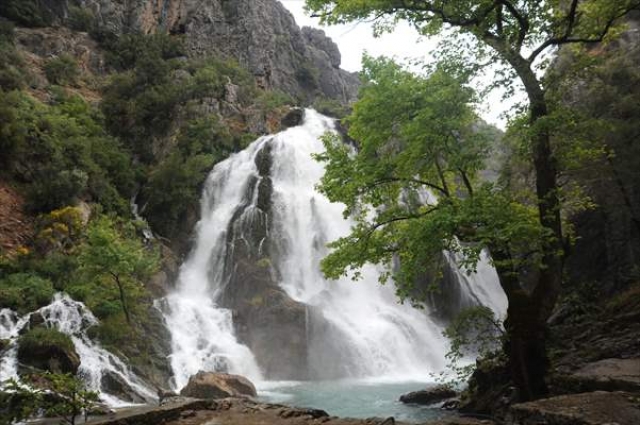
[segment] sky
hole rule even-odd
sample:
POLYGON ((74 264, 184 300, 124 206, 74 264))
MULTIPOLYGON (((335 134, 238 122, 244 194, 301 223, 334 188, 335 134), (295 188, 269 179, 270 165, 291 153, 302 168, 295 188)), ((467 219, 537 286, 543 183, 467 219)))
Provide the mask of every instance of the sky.
MULTIPOLYGON (((401 60, 413 60, 418 59, 429 60, 429 53, 437 47, 438 40, 420 37, 418 33, 406 23, 399 23, 394 32, 377 38, 373 36, 372 24, 364 22, 333 26, 320 26, 318 18, 311 18, 304 13, 304 0, 279 0, 294 16, 298 26, 309 26, 323 29, 328 36, 336 42, 342 54, 342 62, 341 67, 346 70, 355 72, 361 70, 361 57, 365 51, 374 56, 384 55, 401 60)), ((503 101, 501 92, 493 92, 481 103, 479 112, 480 116, 488 122, 504 129, 506 125, 506 119, 501 114, 512 107, 516 101, 503 101)), ((481 86, 484 82, 480 79, 477 83, 481 86)))

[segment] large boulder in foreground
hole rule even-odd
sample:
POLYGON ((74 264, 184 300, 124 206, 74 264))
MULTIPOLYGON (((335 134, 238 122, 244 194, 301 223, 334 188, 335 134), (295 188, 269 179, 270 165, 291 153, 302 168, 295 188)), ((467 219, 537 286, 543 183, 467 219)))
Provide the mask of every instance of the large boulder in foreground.
POLYGON ((428 405, 436 403, 456 397, 457 395, 456 391, 446 386, 441 385, 429 389, 412 392, 402 395, 400 397, 399 401, 408 404, 415 404, 428 405))
POLYGON ((37 369, 44 370, 54 373, 67 373, 76 374, 80 365, 80 358, 70 337, 56 330, 43 327, 37 327, 30 330, 19 338, 18 359, 19 363, 25 365, 30 366, 37 369))
POLYGON ((255 386, 246 378, 238 375, 200 371, 195 375, 191 376, 187 385, 181 390, 180 395, 186 397, 190 397, 202 399, 212 399, 243 396, 257 396, 257 392, 255 386))

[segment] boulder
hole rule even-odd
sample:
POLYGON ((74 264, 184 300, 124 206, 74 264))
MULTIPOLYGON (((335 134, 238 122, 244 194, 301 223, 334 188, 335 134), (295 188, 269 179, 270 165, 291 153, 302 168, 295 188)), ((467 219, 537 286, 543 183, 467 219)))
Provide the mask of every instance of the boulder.
POLYGON ((18 356, 19 364, 54 373, 67 373, 76 374, 81 363, 80 358, 74 347, 73 343, 69 337, 55 330, 38 327, 21 336, 19 341, 18 356))
POLYGON ((622 359, 611 358, 585 364, 585 365, 573 373, 566 375, 557 375, 553 381, 557 391, 571 393, 597 391, 640 391, 640 358, 622 359))
POLYGON ((284 129, 301 125, 304 119, 304 109, 300 108, 292 108, 281 120, 281 127, 284 131, 284 129))
POLYGON ((207 372, 201 371, 191 377, 187 385, 180 392, 181 396, 203 399, 212 399, 243 396, 257 396, 257 392, 255 386, 246 378, 241 376, 224 373, 207 372))
POLYGON ((426 405, 437 403, 457 396, 456 391, 446 386, 441 385, 429 389, 412 392, 402 395, 401 395, 399 400, 403 403, 419 404, 426 405))
POLYGON ((115 373, 111 372, 107 372, 101 376, 101 386, 104 391, 117 397, 122 400, 133 403, 144 403, 151 400, 146 400, 138 395, 125 380, 115 373))

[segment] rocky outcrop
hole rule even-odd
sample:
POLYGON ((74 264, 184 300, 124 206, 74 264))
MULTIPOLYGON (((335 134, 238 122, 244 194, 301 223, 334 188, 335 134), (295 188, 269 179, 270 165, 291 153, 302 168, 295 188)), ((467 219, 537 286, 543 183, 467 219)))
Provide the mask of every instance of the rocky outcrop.
POLYGON ((283 130, 288 128, 297 126, 302 124, 304 117, 304 110, 300 108, 292 108, 281 120, 281 129, 283 130))
POLYGON ((69 337, 57 331, 50 329, 36 328, 38 331, 31 331, 21 337, 19 341, 18 356, 18 360, 20 364, 26 366, 55 373, 67 373, 76 374, 80 365, 80 358, 74 347, 72 342, 69 337))
POLYGON ((560 396, 514 405, 510 408, 507 423, 515 425, 532 425, 536 424, 555 425, 577 425, 636 424, 640 423, 640 405, 635 397, 631 393, 615 392, 605 392, 599 391, 588 393, 560 396))
POLYGON ((279 287, 272 264, 273 256, 270 240, 272 184, 270 174, 272 163, 270 143, 266 145, 256 156, 255 161, 259 177, 249 183, 245 197, 245 204, 236 211, 228 227, 227 242, 232 251, 225 257, 225 273, 229 282, 220 301, 221 305, 232 310, 235 329, 239 340, 248 346, 258 360, 261 368, 266 377, 272 379, 302 379, 306 377, 302 375, 306 369, 307 350, 305 321, 306 313, 306 306, 289 298, 285 291, 279 287))
POLYGON ((107 372, 101 376, 101 390, 116 396, 120 399, 127 402, 142 404, 148 401, 141 397, 129 386, 129 384, 117 374, 112 372, 107 372))
POLYGON ((136 0, 125 2, 109 0, 67 0, 63 1, 37 0, 36 5, 40 14, 47 17, 45 25, 71 24, 74 8, 80 7, 94 17, 91 26, 99 32, 121 34, 132 32, 147 34, 167 32, 184 36, 190 55, 200 57, 212 54, 221 55, 234 59, 249 70, 263 87, 281 90, 307 103, 319 96, 338 100, 345 103, 355 98, 358 84, 357 75, 340 69, 340 54, 335 44, 319 30, 308 29, 300 30, 293 17, 278 0, 151 0, 136 0))
POLYGON ((436 387, 424 390, 416 391, 401 395, 399 399, 402 403, 428 405, 438 403, 457 396, 457 392, 451 388, 446 386, 436 386, 436 387))
POLYGON ((181 396, 205 399, 216 399, 230 397, 247 396, 256 397, 257 393, 255 386, 247 379, 241 376, 223 373, 217 373, 201 371, 190 377, 188 384, 179 392, 181 396))
POLYGON ((640 391, 640 358, 633 358, 629 359, 605 359, 598 361, 589 363, 580 368, 572 374, 556 376, 554 382, 556 392, 584 392, 601 390, 604 391, 640 391))

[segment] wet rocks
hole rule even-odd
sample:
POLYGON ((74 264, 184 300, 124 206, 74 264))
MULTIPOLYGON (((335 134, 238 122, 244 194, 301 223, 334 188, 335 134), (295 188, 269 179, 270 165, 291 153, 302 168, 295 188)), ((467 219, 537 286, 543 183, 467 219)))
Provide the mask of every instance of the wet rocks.
POLYGON ((257 396, 257 392, 255 387, 247 378, 237 375, 201 371, 191 377, 187 385, 180 393, 181 396, 198 398, 203 399, 214 399, 238 396, 257 396))
POLYGON ((281 120, 281 127, 283 130, 287 128, 294 127, 302 124, 304 117, 304 109, 300 108, 292 108, 281 120))
POLYGON ((441 385, 433 388, 408 393, 400 396, 399 401, 408 404, 417 404, 428 405, 440 402, 456 397, 458 393, 449 387, 441 385))
POLYGON ((141 397, 130 387, 130 385, 125 380, 118 375, 112 372, 107 372, 101 378, 101 382, 102 390, 110 394, 112 394, 125 401, 135 403, 144 403, 148 401, 141 397))

